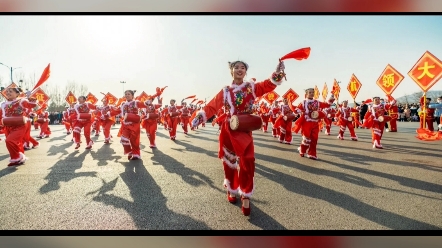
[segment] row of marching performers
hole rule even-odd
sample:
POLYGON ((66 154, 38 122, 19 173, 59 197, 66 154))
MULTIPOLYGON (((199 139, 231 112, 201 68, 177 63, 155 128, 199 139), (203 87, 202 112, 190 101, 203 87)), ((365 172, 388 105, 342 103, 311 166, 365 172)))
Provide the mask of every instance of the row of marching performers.
POLYGON ((98 106, 86 101, 84 96, 78 97, 78 103, 72 105, 63 112, 63 121, 68 135, 72 132, 73 137, 72 141, 76 144, 75 149, 79 149, 81 144, 81 136, 82 130, 86 141, 86 149, 91 149, 94 143, 91 139, 91 131, 95 131, 97 137, 102 127, 104 135, 104 144, 110 144, 112 137, 109 131, 115 122, 116 116, 120 116, 121 124, 118 134, 120 138, 120 142, 123 146, 125 155, 127 155, 129 160, 135 160, 140 159, 140 129, 144 128, 150 143, 149 148, 156 148, 155 138, 158 124, 162 124, 169 131, 170 139, 175 140, 179 123, 186 135, 190 127, 189 120, 191 116, 196 110, 196 106, 189 107, 183 100, 179 106, 174 99, 170 100, 170 104, 162 109, 162 98, 159 96, 150 96, 149 99, 143 102, 135 99, 134 95, 136 91, 126 90, 125 95, 126 101, 122 102, 120 106, 109 105, 109 99, 105 97, 102 101, 103 105, 98 106), (157 103, 153 102, 157 99, 157 103))
MULTIPOLYGON (((272 136, 278 139, 280 143, 291 144, 293 140, 292 132, 299 132, 299 128, 296 122, 302 115, 303 102, 298 106, 293 106, 289 103, 287 98, 283 98, 283 104, 279 104, 279 101, 275 101, 271 107, 268 107, 266 103, 262 103, 253 109, 252 113, 261 117, 262 127, 260 128, 263 132, 267 132, 269 123, 272 123, 272 136)), ((349 107, 347 99, 340 104, 334 104, 335 99, 332 94, 325 105, 325 107, 318 107, 318 124, 319 132, 323 132, 327 135, 331 135, 331 126, 335 125, 339 127, 337 138, 344 141, 344 134, 348 127, 350 134, 350 139, 354 141, 359 140, 355 132, 355 128, 368 128, 371 123, 363 124, 359 121, 359 116, 360 106, 354 107, 349 107)), ((383 123, 389 122, 390 128, 393 132, 397 132, 397 125, 398 109, 396 101, 390 98, 388 103, 380 103, 388 114, 381 117, 383 123)), ((380 141, 380 136, 373 135, 373 148, 382 148, 380 141)), ((212 124, 223 119, 223 113, 220 113, 221 118, 215 119, 212 124)), ((371 105, 372 99, 365 104, 371 105)), ((375 133, 381 133, 378 129, 375 133)), ((367 119, 369 119, 370 115, 367 115, 367 119)), ((381 129, 383 133, 384 128, 381 129)))

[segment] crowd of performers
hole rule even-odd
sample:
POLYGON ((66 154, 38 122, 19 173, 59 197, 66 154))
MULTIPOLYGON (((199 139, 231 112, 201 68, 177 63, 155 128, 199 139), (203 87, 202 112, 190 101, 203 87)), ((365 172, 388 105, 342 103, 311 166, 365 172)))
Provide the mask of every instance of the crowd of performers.
MULTIPOLYGON (((241 198, 243 215, 249 216, 251 210, 250 201, 254 188, 255 155, 252 131, 261 130, 268 133, 270 121, 272 125, 271 135, 284 144, 292 144, 293 140, 292 133, 301 133, 302 139, 297 150, 300 156, 318 160, 316 149, 320 131, 331 136, 331 125, 339 126, 337 138, 343 140, 348 128, 351 141, 358 141, 354 127, 372 128, 372 147, 382 149, 381 139, 385 128, 385 123, 389 122, 391 132, 397 132, 398 109, 394 98, 382 104, 380 97, 374 97, 364 103, 370 105, 362 123, 359 118, 359 107, 348 107, 348 101, 336 102, 332 94, 325 103, 314 99, 314 89, 310 88, 305 91, 305 99, 295 107, 285 98, 282 103, 277 101, 270 106, 265 103, 257 105, 255 101, 281 84, 285 75, 283 62, 279 62, 276 69, 269 78, 259 82, 244 79, 249 67, 244 61, 229 62, 229 69, 233 80, 232 84, 221 89, 212 100, 204 106, 187 105, 183 99, 178 106, 173 98, 168 105, 163 106, 160 92, 149 97, 144 101, 140 101, 132 90, 125 90, 125 100, 115 105, 109 104, 109 99, 105 96, 100 105, 92 104, 83 96, 79 96, 77 102, 67 106, 62 116, 67 135, 71 135, 76 150, 80 148, 83 135, 85 140, 85 149, 91 149, 95 143, 91 140, 91 132, 98 136, 102 129, 104 136, 104 144, 110 144, 113 140, 109 130, 114 125, 116 116, 120 116, 121 126, 117 136, 129 160, 140 159, 140 142, 141 128, 145 129, 151 148, 156 148, 156 132, 160 124, 168 131, 171 140, 176 140, 178 124, 185 134, 196 129, 214 116, 212 125, 219 125, 219 154, 224 170, 224 186, 227 192, 227 200, 231 203, 236 203, 238 193, 241 198)), ((6 92, 7 100, 1 104, 0 132, 5 134, 5 143, 10 155, 9 166, 21 165, 26 162, 25 150, 37 148, 40 143, 31 137, 31 118, 35 119, 34 128, 41 130, 37 138, 46 138, 51 135, 46 105, 34 110, 37 104, 35 99, 18 97, 23 91, 19 88, 8 88, 6 92)), ((435 108, 442 107, 442 103, 430 106, 427 98, 427 116, 431 118, 435 108)), ((432 127, 428 120, 427 127, 432 127)))

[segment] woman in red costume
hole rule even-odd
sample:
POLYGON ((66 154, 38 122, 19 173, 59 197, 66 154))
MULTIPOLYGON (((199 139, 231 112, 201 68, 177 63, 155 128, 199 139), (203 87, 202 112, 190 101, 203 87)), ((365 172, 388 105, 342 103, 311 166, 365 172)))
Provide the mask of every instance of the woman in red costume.
POLYGON ((275 138, 279 138, 280 134, 280 129, 275 127, 275 125, 276 121, 280 114, 281 110, 278 104, 280 103, 278 101, 274 101, 272 106, 270 109, 270 120, 272 124, 272 136, 275 138))
POLYGON ((158 118, 159 113, 158 109, 162 106, 162 103, 160 98, 158 95, 157 100, 158 98, 158 104, 153 104, 153 99, 148 99, 145 103, 146 106, 145 113, 142 117, 142 121, 141 126, 146 129, 146 133, 150 143, 149 147, 152 148, 156 148, 156 142, 155 144, 157 126, 158 124, 158 118))
POLYGON ((328 100, 329 105, 330 103, 330 107, 322 109, 326 116, 324 119, 325 127, 325 132, 323 132, 327 135, 330 135, 331 131, 331 127, 333 123, 335 120, 337 109, 333 106, 332 105, 335 100, 334 96, 332 93, 329 99, 328 100))
POLYGON ((189 120, 191 115, 190 110, 190 108, 188 108, 186 102, 182 101, 181 105, 184 106, 178 111, 182 114, 180 115, 181 125, 184 132, 184 134, 187 134, 188 132, 188 126, 190 125, 189 120))
POLYGON ((66 106, 66 110, 64 112, 63 110, 62 117, 62 121, 66 129, 66 134, 69 135, 71 134, 71 124, 69 118, 70 120, 69 113, 69 106, 66 106))
POLYGON ((49 113, 50 112, 46 111, 47 107, 46 104, 42 104, 44 105, 38 110, 38 119, 43 121, 41 122, 40 123, 40 135, 36 137, 38 138, 48 138, 51 133, 49 126, 49 113))
POLYGON ((90 115, 91 110, 95 110, 96 106, 90 102, 86 102, 86 97, 81 95, 78 99, 78 104, 76 104, 74 108, 76 112, 76 118, 74 126, 74 140, 76 144, 75 150, 80 148, 81 129, 84 129, 84 134, 86 141, 86 145, 87 143, 86 149, 92 149, 93 142, 90 137, 91 132, 92 118, 91 113, 90 115))
POLYGON ((31 149, 30 143, 31 145, 32 143, 32 148, 36 149, 39 145, 39 141, 38 143, 31 135, 31 129, 32 125, 31 124, 32 112, 33 110, 29 108, 27 109, 26 109, 28 120, 27 118, 26 129, 26 134, 25 134, 23 143, 24 145, 24 149, 27 150, 31 149))
POLYGON ((338 119, 338 124, 340 128, 337 138, 341 140, 344 140, 344 133, 347 127, 349 129, 350 135, 351 140, 355 141, 359 140, 355 132, 353 124, 353 120, 354 116, 352 116, 352 113, 359 113, 359 110, 348 106, 348 100, 344 100, 342 103, 342 106, 340 106, 336 115, 338 119))
POLYGON ((2 120, 5 125, 6 142, 6 146, 9 152, 10 156, 10 162, 7 166, 15 166, 19 165, 24 164, 27 159, 24 154, 24 149, 23 142, 27 127, 27 122, 21 120, 17 122, 7 124, 6 122, 15 118, 19 119, 22 118, 24 120, 26 113, 26 109, 32 109, 37 105, 35 99, 29 100, 25 98, 17 99, 22 91, 20 88, 8 88, 6 91, 6 95, 7 101, 1 104, 2 114, 2 120))
MULTIPOLYGON (((206 122, 208 118, 214 116, 218 110, 224 106, 228 115, 226 119, 222 124, 221 131, 219 137, 219 157, 222 161, 225 174, 224 186, 227 190, 227 198, 229 202, 234 203, 237 201, 236 194, 239 193, 242 201, 242 213, 247 216, 250 215, 250 197, 252 196, 254 187, 254 179, 255 161, 253 140, 251 131, 236 131, 232 130, 229 124, 231 118, 235 115, 246 115, 250 117, 255 98, 260 97, 273 90, 280 85, 285 74, 281 71, 285 68, 283 62, 279 63, 276 70, 270 78, 258 83, 252 81, 248 82, 244 80, 249 66, 245 62, 237 61, 229 64, 230 72, 233 78, 232 84, 223 88, 198 114, 201 118, 196 118, 192 120, 192 126, 196 127, 202 122, 206 122), (239 173, 238 170, 238 158, 239 160, 239 173)), ((261 128, 260 125, 257 129, 261 128)))
POLYGON ((280 130, 279 141, 280 143, 289 144, 289 146, 292 142, 292 126, 294 118, 294 113, 295 109, 290 108, 288 99, 284 97, 283 102, 284 103, 280 108, 280 115, 276 121, 275 122, 275 128, 277 128, 280 130))
MULTIPOLYGON (((384 115, 386 111, 390 109, 390 105, 386 105, 382 104, 379 97, 373 97, 372 100, 373 104, 369 107, 364 120, 363 127, 372 128, 372 138, 373 148, 382 149, 381 140, 385 126, 385 123, 388 121, 389 117, 384 115)), ((366 101, 366 105, 367 104, 372 101, 366 101)))
POLYGON ((330 107, 330 104, 318 101, 314 99, 314 88, 310 88, 305 91, 306 95, 306 99, 298 105, 297 109, 298 113, 302 113, 302 115, 295 123, 293 130, 297 134, 301 128, 302 130, 302 141, 300 146, 298 150, 301 157, 304 157, 306 153, 308 158, 315 160, 317 160, 316 148, 318 140, 319 132, 319 123, 325 116, 324 112, 319 110, 330 107))
POLYGON ((138 100, 134 100, 134 93, 137 91, 127 90, 126 89, 125 94, 126 101, 122 103, 120 108, 117 113, 120 114, 122 122, 121 136, 121 140, 120 142, 123 146, 124 150, 124 154, 127 155, 129 160, 136 160, 140 159, 140 122, 141 118, 139 115, 139 109, 146 108, 147 106, 146 102, 141 102, 138 100), (124 119, 127 113, 127 115, 134 119, 124 119))
POLYGON ((176 100, 172 99, 170 101, 170 105, 167 109, 166 107, 166 116, 168 123, 168 128, 171 141, 176 139, 176 135, 177 127, 179 120, 179 110, 183 107, 181 106, 176 106, 175 104, 176 100))
POLYGON ((104 105, 97 110, 100 112, 100 120, 98 125, 100 125, 103 127, 103 131, 105 140, 104 142, 105 144, 109 144, 112 137, 110 134, 111 127, 114 125, 115 121, 115 116, 113 116, 111 112, 117 111, 114 105, 109 105, 109 100, 107 96, 106 95, 102 101, 103 104, 104 105))
POLYGON ((268 129, 268 125, 270 114, 270 109, 267 105, 267 103, 264 103, 260 106, 259 113, 263 122, 263 124, 262 131, 266 133, 268 129))

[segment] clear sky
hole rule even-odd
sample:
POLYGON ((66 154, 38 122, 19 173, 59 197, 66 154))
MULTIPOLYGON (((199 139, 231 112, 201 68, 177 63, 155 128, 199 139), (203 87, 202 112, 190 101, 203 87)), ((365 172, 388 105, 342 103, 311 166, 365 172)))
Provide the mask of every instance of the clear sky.
MULTIPOLYGON (((287 81, 275 91, 282 96, 290 87, 301 96, 296 102, 303 98, 303 89, 317 85, 321 92, 325 82, 330 90, 334 78, 342 82, 340 100, 351 99, 346 88, 352 74, 356 75, 363 85, 356 100, 361 101, 376 95, 385 96, 375 82, 389 63, 406 77, 392 95, 398 97, 418 91, 418 87, 407 74, 427 49, 442 60, 442 16, 0 16, 0 62, 13 67, 23 67, 14 72, 23 71, 27 76, 36 73, 37 81, 47 63, 51 63, 51 75, 46 84, 58 84, 63 87, 69 80, 87 85, 92 93, 98 96, 100 91, 109 91, 115 95, 122 96, 123 85, 119 81, 126 81, 125 88, 154 94, 154 88, 168 86, 163 95, 166 101, 172 98, 179 100, 187 96, 196 94, 198 99, 211 98, 224 86, 232 82, 226 62, 240 59, 251 65, 247 75, 263 81, 275 70, 279 57, 299 48, 311 47, 310 59, 301 61, 291 60, 286 61, 287 81)), ((3 86, 10 81, 10 71, 0 64, 0 75, 3 79, 3 86)), ((442 90, 442 84, 440 80, 431 90, 442 90)))

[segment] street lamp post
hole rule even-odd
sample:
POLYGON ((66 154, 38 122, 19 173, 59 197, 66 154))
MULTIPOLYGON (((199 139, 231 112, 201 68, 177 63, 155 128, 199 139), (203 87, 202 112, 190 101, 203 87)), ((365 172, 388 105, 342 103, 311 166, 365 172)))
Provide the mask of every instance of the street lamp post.
POLYGON ((13 70, 21 68, 22 67, 15 67, 17 68, 10 67, 0 62, 0 64, 8 68, 9 69, 10 69, 11 84, 13 81, 13 70))
POLYGON ((121 84, 123 84, 123 95, 124 93, 124 84, 126 84, 126 82, 124 81, 120 81, 121 84))

